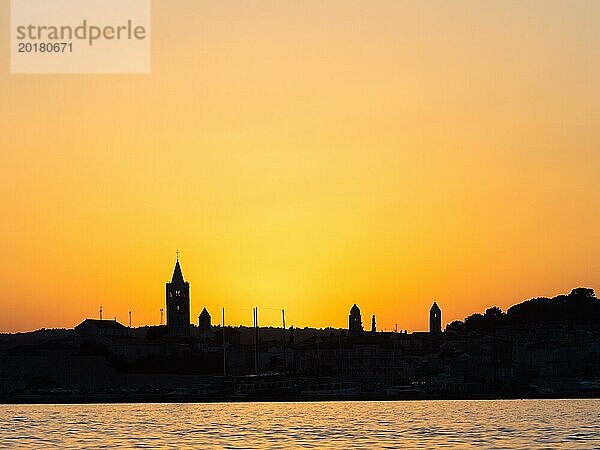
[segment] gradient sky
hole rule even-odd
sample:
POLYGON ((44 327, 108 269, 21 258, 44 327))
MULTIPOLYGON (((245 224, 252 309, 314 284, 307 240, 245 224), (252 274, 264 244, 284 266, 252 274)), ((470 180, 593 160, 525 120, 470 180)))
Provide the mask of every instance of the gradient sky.
MULTIPOLYGON (((523 299, 566 292, 579 285, 600 289, 600 38, 600 1, 583 1, 242 1, 154 0, 152 22, 152 73, 148 75, 10 75, 8 31, 0 36, 0 307, 0 331, 23 331, 46 327, 71 327, 103 308, 105 316, 127 323, 127 312, 133 309, 133 325, 157 324, 178 248, 184 275, 191 284, 192 322, 205 305, 217 323, 224 305, 230 324, 252 324, 252 307, 258 305, 261 325, 278 325, 284 307, 288 326, 347 326, 348 309, 356 302, 361 308, 365 326, 376 313, 379 329, 427 330, 427 314, 434 297, 442 307, 444 324, 496 304, 504 309, 523 299)), ((0 0, 0 30, 9 28, 9 0, 0 0)))

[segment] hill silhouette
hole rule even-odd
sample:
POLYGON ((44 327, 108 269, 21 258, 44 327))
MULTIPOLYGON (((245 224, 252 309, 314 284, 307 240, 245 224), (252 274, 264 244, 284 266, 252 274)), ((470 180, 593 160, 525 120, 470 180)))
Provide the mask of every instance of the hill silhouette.
POLYGON ((487 309, 484 314, 476 313, 469 316, 464 321, 455 321, 447 325, 446 330, 451 332, 490 331, 499 327, 508 327, 528 324, 532 325, 558 322, 572 327, 585 325, 592 328, 598 327, 600 323, 600 300, 596 297, 593 289, 581 287, 572 290, 568 295, 559 295, 551 298, 545 297, 534 298, 512 306, 504 313, 500 308, 495 306, 487 309))

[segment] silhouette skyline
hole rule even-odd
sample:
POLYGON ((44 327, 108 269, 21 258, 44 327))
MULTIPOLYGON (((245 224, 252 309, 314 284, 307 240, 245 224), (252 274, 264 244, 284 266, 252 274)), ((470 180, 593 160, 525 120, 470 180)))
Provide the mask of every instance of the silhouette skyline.
MULTIPOLYGON (((191 316, 192 304, 190 297, 190 283, 184 279, 179 256, 181 251, 177 250, 171 280, 165 284, 165 303, 158 308, 160 320, 156 322, 144 323, 136 322, 136 326, 153 326, 165 323, 173 336, 189 336, 189 327, 194 321, 191 316)), ((428 315, 427 328, 421 327, 432 332, 439 332, 443 330, 441 310, 436 301, 434 300, 428 315)), ((364 330, 360 308, 355 303, 351 309, 348 321, 348 328, 351 333, 358 334, 364 330)), ((211 316, 205 304, 211 303, 211 299, 204 299, 206 303, 194 307, 195 309, 202 308, 198 317, 198 327, 202 324, 211 323, 211 316)), ((386 317, 388 323, 393 322, 395 326, 388 329, 384 328, 380 331, 397 331, 399 324, 402 331, 411 329, 396 321, 396 315, 391 318, 386 317)), ((267 313, 278 308, 268 307, 234 307, 233 311, 245 310, 249 311, 258 308, 267 313)), ((110 317, 110 312, 106 317, 106 309, 99 305, 99 318, 110 317)), ((313 328, 324 328, 339 326, 335 323, 313 328)), ((131 323, 134 311, 128 310, 129 323, 131 323)), ((375 313, 372 317, 371 329, 375 329, 375 313)), ((278 327, 278 320, 272 321, 270 326, 278 327)), ((247 322, 247 318, 236 325, 243 326, 247 322)), ((447 323, 460 322, 460 319, 452 319, 447 323)), ((503 311, 497 306, 493 306, 498 311, 503 311)), ((119 316, 113 316, 112 319, 117 320, 119 316)), ((0 333, 11 332, 0 330, 0 333)), ((65 328, 60 326, 51 328, 65 328)), ((308 327, 305 323, 302 327, 308 327)), ((48 328, 42 324, 42 328, 48 328)))
POLYGON ((428 310, 429 330, 410 333, 406 330, 378 331, 376 316, 372 314, 370 331, 364 328, 361 310, 356 303, 350 307, 347 328, 287 328, 283 309, 281 327, 259 326, 259 308, 253 308, 254 327, 214 324, 208 309, 204 306, 196 324, 190 322, 190 283, 184 279, 178 252, 171 279, 165 286, 166 325, 127 327, 114 319, 100 317, 85 319, 72 330, 42 329, 32 333, 0 334, 0 362, 4 370, 0 382, 0 402, 171 401, 202 401, 354 399, 499 398, 530 397, 600 397, 600 302, 591 288, 575 288, 567 295, 532 299, 512 306, 505 312, 495 305, 443 327, 442 310, 436 299, 428 310))

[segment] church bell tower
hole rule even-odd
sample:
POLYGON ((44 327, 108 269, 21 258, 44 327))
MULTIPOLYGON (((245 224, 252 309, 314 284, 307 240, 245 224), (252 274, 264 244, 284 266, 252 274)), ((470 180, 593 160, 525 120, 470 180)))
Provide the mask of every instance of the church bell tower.
POLYGON ((184 280, 177 252, 177 258, 171 282, 166 283, 166 309, 167 313, 166 322, 169 334, 173 336, 189 336, 190 332, 190 308, 189 283, 184 280))
POLYGON ((361 335, 363 331, 362 320, 360 310, 355 303, 350 310, 349 319, 349 335, 353 336, 357 336, 361 335))
POLYGON ((441 309, 440 308, 434 300, 434 302, 429 312, 430 326, 430 333, 436 334, 441 333, 442 329, 441 309))

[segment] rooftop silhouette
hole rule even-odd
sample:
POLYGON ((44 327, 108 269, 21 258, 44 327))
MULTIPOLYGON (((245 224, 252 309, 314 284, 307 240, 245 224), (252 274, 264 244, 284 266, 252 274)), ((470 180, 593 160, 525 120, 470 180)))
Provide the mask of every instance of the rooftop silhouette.
POLYGON ((37 332, 0 335, 0 397, 7 401, 101 401, 134 399, 147 401, 272 399, 293 400, 324 398, 461 398, 563 396, 600 396, 600 302, 591 288, 575 288, 568 294, 550 298, 535 298, 514 305, 505 312, 494 306, 443 327, 442 310, 436 299, 428 311, 429 331, 409 333, 377 331, 375 315, 371 316, 371 331, 364 331, 360 307, 355 302, 349 309, 347 329, 329 328, 259 327, 257 320, 254 327, 213 325, 210 312, 204 307, 198 317, 198 326, 190 323, 190 284, 185 281, 178 256, 171 279, 165 286, 166 325, 131 328, 115 320, 85 319, 72 330, 41 330, 37 332), (186 393, 183 397, 172 394, 179 390, 186 393), (121 393, 114 397, 115 388, 121 393))
MULTIPOLYGON (((310 329, 261 327, 259 333, 252 327, 222 327, 212 325, 206 307, 200 315, 198 327, 191 325, 189 335, 172 334, 168 326, 129 328, 114 320, 86 319, 73 330, 49 330, 0 336, 0 358, 4 375, 0 382, 0 397, 7 401, 108 401, 133 397, 139 401, 274 399, 295 400, 322 398, 454 398, 588 396, 600 395, 599 328, 600 302, 589 288, 576 288, 569 295, 532 299, 515 305, 504 312, 495 306, 449 324, 441 332, 435 327, 428 332, 382 332, 376 330, 373 317, 371 333, 363 331, 358 304, 351 307, 349 329, 310 329), (253 376, 256 354, 260 377, 253 376), (186 396, 173 395, 174 389, 185 389, 186 396), (200 384, 211 386, 208 391, 196 388, 200 384), (222 377, 225 362, 228 377, 222 377), (126 379, 128 388, 121 390, 126 379)), ((436 302, 430 313, 442 312, 436 302)))

